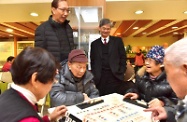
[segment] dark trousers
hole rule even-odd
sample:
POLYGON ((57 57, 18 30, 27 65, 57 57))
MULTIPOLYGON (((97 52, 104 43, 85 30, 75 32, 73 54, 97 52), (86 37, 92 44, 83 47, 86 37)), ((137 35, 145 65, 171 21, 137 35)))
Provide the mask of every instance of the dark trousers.
POLYGON ((135 65, 134 70, 136 74, 138 70, 142 67, 143 67, 143 65, 141 66, 136 66, 135 65))
POLYGON ((99 82, 96 86, 99 91, 100 95, 100 96, 107 95, 113 93, 118 93, 124 95, 126 91, 127 90, 132 87, 134 87, 134 83, 130 81, 129 82, 125 82, 118 79, 114 76, 111 70, 102 70, 102 72, 101 77, 99 82))
POLYGON ((111 70, 102 70, 101 77, 99 83, 98 85, 97 83, 97 87, 99 91, 100 95, 100 96, 107 95, 112 93, 116 93, 117 88, 119 84, 119 82, 117 78, 112 74, 111 70))

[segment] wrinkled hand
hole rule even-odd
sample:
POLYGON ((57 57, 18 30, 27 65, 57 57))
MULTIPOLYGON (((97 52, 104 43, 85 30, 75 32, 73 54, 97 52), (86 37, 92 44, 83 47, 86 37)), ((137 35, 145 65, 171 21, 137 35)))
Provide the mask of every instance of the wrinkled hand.
POLYGON ((55 109, 49 116, 51 120, 51 121, 55 121, 60 118, 65 116, 65 114, 67 110, 66 106, 64 105, 62 105, 55 108, 55 109))
POLYGON ((155 120, 159 120, 166 119, 167 118, 167 114, 164 108, 165 107, 159 107, 161 106, 157 107, 154 107, 143 110, 146 112, 152 112, 152 119, 155 120))
POLYGON ((84 101, 87 101, 91 99, 86 95, 88 94, 83 93, 84 99, 84 101))
POLYGON ((163 102, 160 100, 156 98, 152 100, 148 103, 148 104, 150 108, 153 107, 159 107, 160 105, 160 107, 164 106, 164 102, 163 102))
POLYGON ((138 94, 134 93, 128 93, 124 95, 124 98, 129 98, 133 100, 139 99, 137 98, 139 97, 138 94))

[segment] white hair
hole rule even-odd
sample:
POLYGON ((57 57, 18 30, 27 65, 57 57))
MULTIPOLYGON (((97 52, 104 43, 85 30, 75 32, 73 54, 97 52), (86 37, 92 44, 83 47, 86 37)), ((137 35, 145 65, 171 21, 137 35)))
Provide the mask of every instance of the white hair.
POLYGON ((187 64, 187 39, 186 37, 182 39, 178 41, 177 41, 167 48, 165 50, 165 60, 169 61, 171 64, 177 67, 178 67, 184 64, 187 64))

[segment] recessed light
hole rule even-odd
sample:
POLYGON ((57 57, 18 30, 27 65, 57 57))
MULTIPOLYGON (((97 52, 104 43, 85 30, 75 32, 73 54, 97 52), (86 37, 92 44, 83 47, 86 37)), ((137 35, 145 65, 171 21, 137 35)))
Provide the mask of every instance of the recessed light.
POLYGON ((172 29, 177 29, 179 27, 173 26, 172 29))
POLYGON ((139 29, 139 27, 135 27, 133 28, 134 30, 139 29))
POLYGON ((141 10, 137 10, 136 12, 135 10, 135 14, 141 14, 145 11, 141 10))
POLYGON ((173 32, 174 35, 178 35, 180 33, 176 32, 173 32))
POLYGON ((5 30, 8 32, 13 32, 13 30, 8 28, 8 29, 5 30))
POLYGON ((37 17, 39 15, 37 13, 33 12, 29 14, 32 16, 37 17))
POLYGON ((146 32, 141 33, 144 35, 145 35, 148 33, 146 32))
POLYGON ((187 11, 182 12, 185 14, 187 14, 187 11))

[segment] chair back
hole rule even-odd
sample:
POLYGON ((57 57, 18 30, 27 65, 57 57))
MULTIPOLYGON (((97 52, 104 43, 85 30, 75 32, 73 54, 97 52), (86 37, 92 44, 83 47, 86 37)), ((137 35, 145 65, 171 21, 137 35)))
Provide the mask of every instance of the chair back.
POLYGON ((9 72, 0 72, 0 81, 4 82, 9 83, 13 82, 12 79, 11 73, 9 72))

